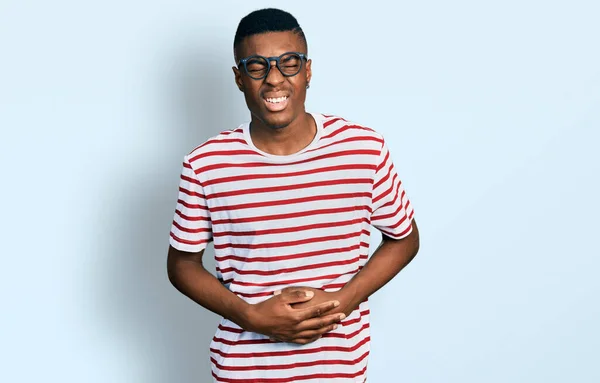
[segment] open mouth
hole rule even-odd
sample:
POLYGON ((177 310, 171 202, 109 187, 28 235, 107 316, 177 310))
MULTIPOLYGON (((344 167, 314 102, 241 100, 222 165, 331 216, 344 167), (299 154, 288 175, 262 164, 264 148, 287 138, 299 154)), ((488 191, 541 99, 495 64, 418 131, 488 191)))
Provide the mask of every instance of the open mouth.
POLYGON ((282 96, 284 97, 270 98, 266 98, 266 100, 267 102, 277 104, 283 102, 287 100, 287 96, 282 96))
POLYGON ((273 111, 279 111, 283 110, 287 106, 288 100, 288 96, 283 96, 281 97, 268 97, 264 98, 265 103, 268 110, 273 111))

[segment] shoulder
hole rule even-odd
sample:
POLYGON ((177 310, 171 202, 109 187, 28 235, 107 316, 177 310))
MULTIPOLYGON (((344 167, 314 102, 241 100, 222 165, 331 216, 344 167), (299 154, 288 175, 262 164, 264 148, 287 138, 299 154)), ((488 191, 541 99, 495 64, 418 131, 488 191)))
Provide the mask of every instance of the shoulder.
POLYGON ((352 121, 340 116, 325 114, 318 114, 322 119, 322 123, 323 129, 322 138, 337 139, 344 139, 359 138, 368 139, 379 143, 383 145, 384 141, 383 135, 371 127, 352 121))
POLYGON ((217 135, 211 137, 188 153, 185 157, 192 167, 196 168, 205 162, 220 156, 225 156, 234 152, 247 149, 247 144, 243 130, 243 125, 237 126, 237 128, 223 131, 217 135))

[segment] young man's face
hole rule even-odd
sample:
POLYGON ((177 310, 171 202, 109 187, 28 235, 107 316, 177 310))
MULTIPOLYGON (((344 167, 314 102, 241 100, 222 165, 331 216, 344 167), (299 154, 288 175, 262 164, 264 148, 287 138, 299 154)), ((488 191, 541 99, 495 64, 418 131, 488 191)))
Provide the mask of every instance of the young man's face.
MULTIPOLYGON (((302 63, 302 68, 297 75, 289 77, 284 76, 272 60, 272 66, 266 78, 258 80, 249 77, 244 70, 243 65, 239 68, 233 67, 236 84, 244 93, 247 105, 252 115, 252 120, 273 128, 282 128, 287 126, 297 118, 305 113, 305 102, 307 85, 310 81, 311 75, 311 60, 302 63)), ((307 54, 303 39, 293 32, 287 31, 285 32, 272 32, 254 35, 245 38, 239 45, 237 51, 237 61, 255 54, 266 57, 276 57, 288 52, 297 52, 307 54)))

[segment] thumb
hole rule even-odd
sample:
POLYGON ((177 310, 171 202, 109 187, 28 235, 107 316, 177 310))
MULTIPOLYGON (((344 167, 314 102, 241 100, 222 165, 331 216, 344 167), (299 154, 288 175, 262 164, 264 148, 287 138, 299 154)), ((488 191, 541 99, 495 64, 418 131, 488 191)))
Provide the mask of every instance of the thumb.
POLYGON ((284 289, 277 295, 281 295, 281 299, 286 303, 289 304, 305 302, 313 298, 314 294, 311 290, 288 290, 284 289))
POLYGON ((282 289, 277 290, 273 292, 273 295, 278 295, 284 293, 288 293, 298 291, 305 291, 302 287, 290 286, 291 287, 286 287, 282 289))

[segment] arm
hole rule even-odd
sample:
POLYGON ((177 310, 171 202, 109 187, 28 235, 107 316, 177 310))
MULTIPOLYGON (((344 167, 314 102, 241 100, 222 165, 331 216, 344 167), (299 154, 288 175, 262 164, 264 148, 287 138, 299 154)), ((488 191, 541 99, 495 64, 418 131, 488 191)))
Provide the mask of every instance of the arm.
POLYGON ((396 171, 387 146, 383 144, 377 162, 373 183, 371 224, 382 232, 383 238, 382 243, 362 269, 339 291, 332 293, 318 292, 311 289, 315 293, 315 297, 310 302, 294 305, 299 308, 305 308, 327 299, 336 299, 341 302, 340 311, 349 314, 362 302, 387 283, 405 267, 417 254, 419 247, 419 233, 416 222, 413 218, 413 209, 396 171))
POLYGON ((381 244, 361 271, 344 286, 340 293, 343 302, 347 302, 344 312, 348 313, 355 309, 362 302, 386 284, 402 270, 405 266, 409 264, 416 255, 419 249, 419 233, 416 223, 413 219, 412 226, 412 232, 405 238, 398 240, 392 239, 384 235, 381 244))
POLYGON ((386 284, 404 268, 416 255, 419 249, 419 234, 416 221, 412 221, 412 232, 407 236, 398 240, 392 239, 384 235, 380 245, 360 272, 355 275, 341 290, 334 292, 326 292, 317 289, 307 288, 302 289, 314 292, 315 296, 311 301, 295 304, 294 308, 307 308, 315 304, 332 299, 338 300, 341 304, 335 311, 348 315, 353 311, 366 299, 386 284))
POLYGON ((205 269, 202 263, 203 250, 197 253, 191 253, 178 250, 171 246, 169 248, 167 263, 167 270, 169 279, 176 289, 203 307, 215 313, 240 325, 248 321, 247 316, 248 304, 223 286, 217 279, 205 269))
POLYGON ((219 280, 205 269, 202 262, 205 247, 212 239, 212 222, 204 189, 187 156, 184 158, 180 182, 178 200, 171 231, 167 265, 168 275, 171 282, 178 290, 203 307, 234 322, 243 329, 283 340, 305 343, 327 331, 332 330, 335 323, 341 321, 339 314, 320 317, 320 314, 332 314, 328 311, 339 304, 332 300, 323 302, 315 307, 305 310, 298 310, 291 307, 293 303, 309 301, 313 295, 297 290, 292 290, 287 293, 256 304, 249 304, 221 284, 219 280))
POLYGON ((334 300, 326 300, 308 308, 300 309, 292 308, 292 304, 310 300, 314 294, 292 289, 257 304, 249 304, 227 289, 211 274, 204 267, 202 263, 202 257, 204 250, 196 253, 184 252, 170 246, 168 255, 167 268, 169 279, 176 289, 203 307, 234 322, 244 329, 284 341, 292 341, 296 343, 305 344, 319 337, 324 333, 333 330, 337 323, 342 319, 339 314, 328 312, 340 304, 334 300), (322 312, 328 314, 321 317, 322 312))

